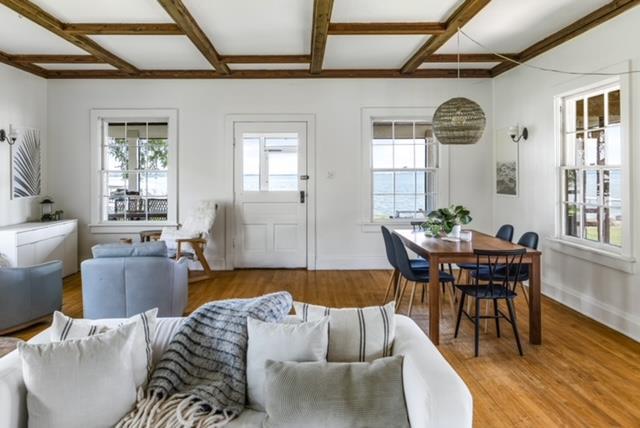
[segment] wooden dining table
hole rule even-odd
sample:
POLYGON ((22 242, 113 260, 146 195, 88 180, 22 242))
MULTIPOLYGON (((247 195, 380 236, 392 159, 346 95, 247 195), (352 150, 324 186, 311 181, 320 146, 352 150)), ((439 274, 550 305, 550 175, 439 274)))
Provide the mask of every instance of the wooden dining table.
MULTIPOLYGON (((524 247, 475 230, 471 230, 472 237, 471 241, 452 242, 438 237, 432 237, 426 236, 424 230, 399 229, 394 231, 402 240, 407 248, 428 260, 430 264, 429 301, 429 324, 428 335, 435 345, 439 345, 440 335, 440 309, 441 291, 439 279, 440 274, 439 267, 441 263, 476 263, 477 260, 473 249, 502 250, 512 250, 524 247)), ((540 251, 527 248, 527 252, 523 257, 522 263, 530 265, 529 274, 529 343, 537 345, 542 344, 541 304, 541 294, 540 251)))

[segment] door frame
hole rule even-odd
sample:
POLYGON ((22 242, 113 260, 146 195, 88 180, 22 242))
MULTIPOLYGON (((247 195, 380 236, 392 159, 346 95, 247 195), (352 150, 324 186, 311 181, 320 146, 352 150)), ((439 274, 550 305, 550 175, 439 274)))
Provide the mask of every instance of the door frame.
POLYGON ((315 166, 316 158, 316 148, 315 139, 316 135, 315 124, 315 114, 294 114, 229 114, 225 116, 225 130, 226 166, 225 177, 231 177, 230 191, 231 195, 231 205, 225 208, 226 225, 225 230, 225 266, 227 270, 234 270, 235 254, 234 242, 236 226, 234 213, 236 200, 235 191, 235 158, 234 131, 236 123, 285 122, 297 122, 306 124, 307 134, 306 158, 308 179, 307 184, 306 206, 307 216, 307 270, 316 270, 316 170, 315 166))

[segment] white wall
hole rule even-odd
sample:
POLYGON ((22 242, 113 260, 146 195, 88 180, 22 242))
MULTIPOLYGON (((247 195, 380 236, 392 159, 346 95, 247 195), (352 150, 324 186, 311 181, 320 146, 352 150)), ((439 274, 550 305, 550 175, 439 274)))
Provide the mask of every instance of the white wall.
MULTIPOLYGON (((543 238, 553 237, 556 201, 556 167, 554 141, 554 97, 564 92, 604 79, 603 77, 577 77, 543 72, 519 67, 494 79, 494 129, 501 129, 519 122, 529 128, 530 139, 520 145, 520 197, 516 198, 494 196, 494 226, 508 222, 516 226, 517 235, 527 230, 534 230, 541 234, 543 255, 543 292, 548 295, 578 310, 635 338, 640 339, 640 275, 630 274, 556 251, 552 248, 552 243, 543 238)), ((635 41, 640 40, 640 8, 636 8, 533 60, 532 64, 560 69, 581 71, 618 70, 628 66, 630 59, 633 69, 640 70, 640 49, 635 41)), ((631 116, 628 121, 631 126, 632 173, 633 217, 624 220, 632 222, 633 235, 624 238, 631 239, 638 256, 640 224, 640 206, 638 197, 640 165, 638 145, 640 138, 640 77, 637 73, 631 79, 631 116)))
MULTIPOLYGON (((46 108, 47 84, 46 80, 0 63, 0 127, 8 132, 10 124, 16 127, 32 127, 40 130, 42 147, 43 165, 42 178, 46 177, 46 145, 47 137, 46 108)), ((10 146, 4 141, 0 146, 0 226, 23 222, 29 219, 40 218, 39 199, 35 198, 10 200, 10 194, 10 146)), ((46 180, 43 180, 43 195, 47 192, 46 180)))
MULTIPOLYGON (((186 80, 49 80, 48 88, 49 138, 55 148, 50 155, 50 191, 67 215, 80 218, 80 255, 87 256, 91 244, 121 237, 90 234, 86 225, 90 222, 90 154, 89 113, 91 108, 175 108, 179 110, 179 217, 183 219, 189 208, 199 199, 214 198, 227 205, 232 201, 232 154, 224 129, 226 115, 248 113, 299 113, 314 114, 316 119, 316 146, 317 268, 362 268, 386 266, 380 233, 364 232, 361 223, 361 199, 364 195, 360 184, 361 148, 361 107, 385 107, 436 106, 453 95, 462 93, 483 105, 491 125, 491 82, 487 80, 466 80, 462 81, 418 79, 414 80, 238 80, 232 81, 186 80), (329 171, 336 173, 333 179, 326 178, 329 171)), ((451 148, 451 201, 469 206, 475 219, 472 226, 482 230, 492 230, 491 183, 491 130, 489 126, 479 145, 451 148)), ((216 266, 221 266, 224 255, 224 217, 216 222, 211 256, 216 266)))

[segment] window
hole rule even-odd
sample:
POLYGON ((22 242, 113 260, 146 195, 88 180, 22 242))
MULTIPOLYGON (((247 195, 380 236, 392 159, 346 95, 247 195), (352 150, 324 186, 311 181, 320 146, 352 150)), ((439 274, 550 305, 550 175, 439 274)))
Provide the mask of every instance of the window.
POLYGON ((561 186, 561 229, 563 237, 592 246, 605 248, 619 253, 623 246, 623 224, 628 220, 623 217, 624 194, 622 185, 624 176, 621 112, 621 86, 617 83, 562 98, 562 163, 560 168, 561 186))
POLYGON ((93 225, 114 225, 173 224, 176 220, 176 152, 175 111, 166 111, 126 110, 115 111, 106 110, 92 112, 92 118, 95 122, 96 130, 94 143, 96 180, 93 182, 96 205, 93 211, 93 225), (155 112, 159 113, 147 116, 142 114, 155 112))
POLYGON ((298 191, 298 134, 246 134, 242 135, 243 151, 243 191, 298 191))
POLYGON ((392 219, 408 219, 423 218, 438 205, 437 173, 438 169, 438 143, 434 140, 431 124, 425 121, 415 120, 389 120, 373 119, 372 124, 370 153, 371 177, 371 217, 374 222, 392 219))

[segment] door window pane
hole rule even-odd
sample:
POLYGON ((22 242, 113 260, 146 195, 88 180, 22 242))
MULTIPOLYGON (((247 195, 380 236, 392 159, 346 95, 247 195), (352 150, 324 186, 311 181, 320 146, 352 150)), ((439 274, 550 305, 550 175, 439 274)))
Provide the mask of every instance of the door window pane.
POLYGON ((259 138, 243 138, 243 191, 260 191, 260 142, 259 138))
POLYGON ((294 191, 298 190, 298 156, 297 152, 290 152, 274 151, 274 149, 268 149, 268 191, 294 191))

